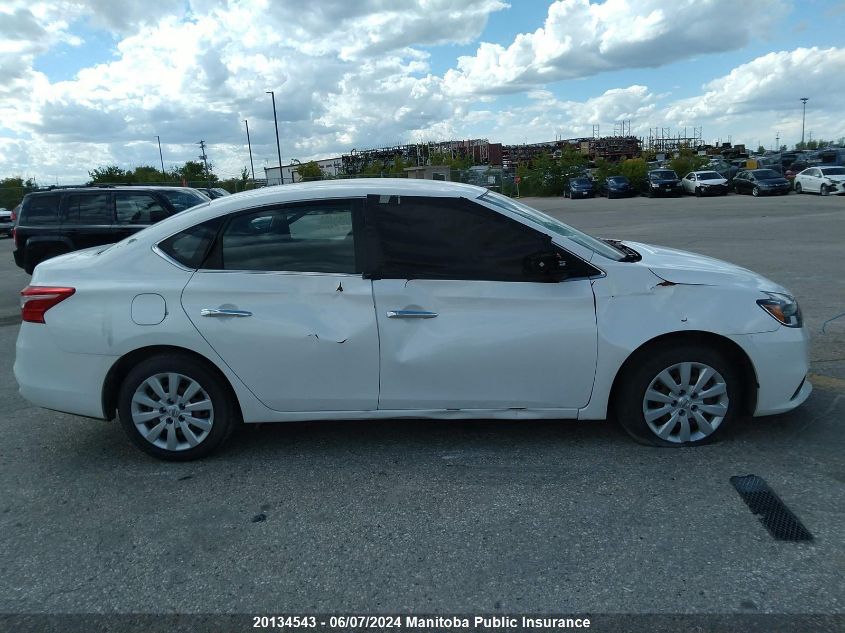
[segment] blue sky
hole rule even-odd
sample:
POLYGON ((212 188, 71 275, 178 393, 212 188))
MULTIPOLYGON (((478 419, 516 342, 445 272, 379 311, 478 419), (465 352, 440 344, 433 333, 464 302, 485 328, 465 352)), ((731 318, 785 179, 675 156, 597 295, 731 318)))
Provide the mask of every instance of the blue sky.
POLYGON ((650 127, 701 128, 704 140, 773 145, 777 134, 789 146, 800 139, 800 97, 808 96, 807 131, 826 139, 845 136, 841 104, 845 102, 845 2, 817 0, 599 0, 411 0, 401 3, 385 0, 328 0, 310 5, 262 0, 56 0, 7 0, 0 9, 0 177, 20 175, 46 182, 82 182, 89 169, 111 163, 126 167, 159 162, 155 134, 161 135, 167 166, 197 157, 196 140, 205 139, 218 174, 235 175, 246 164, 243 120, 248 118, 257 168, 276 163, 271 108, 265 90, 276 90, 284 160, 329 157, 357 148, 420 140, 479 137, 510 144, 591 135, 593 123, 609 134, 624 119, 636 135, 646 136, 650 127))

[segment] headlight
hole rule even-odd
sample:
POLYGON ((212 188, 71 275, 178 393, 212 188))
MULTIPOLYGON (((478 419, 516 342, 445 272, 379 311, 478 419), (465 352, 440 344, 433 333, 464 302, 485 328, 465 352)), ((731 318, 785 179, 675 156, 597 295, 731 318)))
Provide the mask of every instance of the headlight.
POLYGON ((783 325, 790 327, 801 327, 803 322, 800 308, 796 300, 789 295, 780 293, 770 292, 763 292, 769 298, 757 300, 757 304, 783 325))

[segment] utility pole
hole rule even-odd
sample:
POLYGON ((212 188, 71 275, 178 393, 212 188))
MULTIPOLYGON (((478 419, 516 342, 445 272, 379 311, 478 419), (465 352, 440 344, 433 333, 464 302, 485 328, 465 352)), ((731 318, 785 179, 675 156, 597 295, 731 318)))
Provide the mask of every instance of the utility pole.
POLYGON ((207 156, 205 150, 205 143, 203 139, 197 143, 200 145, 202 153, 199 157, 204 161, 207 183, 207 187, 211 189, 210 173, 208 167, 207 156))
POLYGON ((254 167, 253 160, 253 155, 252 157, 250 138, 248 124, 248 120, 244 120, 246 127, 246 132, 248 144, 249 153, 251 170, 252 175, 253 183, 255 183, 254 167))
POLYGON ((155 135, 158 141, 158 145, 160 156, 161 166, 162 176, 165 177, 165 173, 163 161, 163 157, 161 148, 160 137, 159 135, 155 135))
POLYGON ((802 127, 801 146, 801 150, 805 149, 804 144, 804 135, 805 123, 806 105, 808 98, 804 97, 799 99, 801 100, 803 105, 802 114, 802 127))
POLYGON ((776 145, 775 150, 776 152, 780 152, 779 136, 779 132, 778 130, 776 137, 776 145))
POLYGON ((283 177, 282 163, 280 149, 279 138, 278 125, 276 111, 274 91, 265 91, 265 93, 270 94, 272 99, 275 129, 277 146, 277 151, 279 164, 280 176, 280 184, 284 184, 283 177))

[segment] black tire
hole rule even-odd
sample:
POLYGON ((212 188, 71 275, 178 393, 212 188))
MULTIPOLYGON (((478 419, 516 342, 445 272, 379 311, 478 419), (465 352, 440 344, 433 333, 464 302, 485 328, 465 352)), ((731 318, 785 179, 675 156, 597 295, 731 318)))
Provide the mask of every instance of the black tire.
POLYGON ((821 196, 825 196, 829 195, 829 191, 828 186, 824 184, 820 186, 820 194, 821 196))
MULTIPOLYGON (((717 441, 736 416, 744 397, 743 386, 735 367, 716 349, 702 345, 686 344, 677 345, 667 344, 644 351, 634 360, 620 377, 612 405, 612 411, 623 428, 639 443, 652 446, 667 447, 695 446, 717 441), (724 380, 728 397, 727 411, 714 431, 702 438, 686 442, 662 440, 646 421, 643 411, 645 395, 651 384, 663 370, 684 362, 704 364, 715 370, 724 380)), ((693 416, 688 410, 685 415, 693 416)), ((698 426, 694 420, 692 426, 698 426)))
POLYGON ((752 196, 757 197, 761 194, 760 189, 756 186, 751 190, 752 196))
POLYGON ((794 185, 794 189, 797 194, 799 194, 803 193, 802 186, 800 182, 796 182, 794 185))
POLYGON ((695 190, 695 196, 700 198, 701 196, 701 192, 700 187, 696 187, 695 190))
MULTIPOLYGON (((141 450, 160 459, 170 461, 188 461, 205 457, 221 446, 229 437, 239 420, 236 405, 227 386, 218 374, 203 363, 183 354, 169 353, 153 356, 143 361, 131 369, 119 388, 118 399, 118 412, 121 425, 132 443, 141 450), (137 389, 149 378, 162 373, 176 373, 198 383, 211 400, 213 416, 211 429, 198 445, 180 450, 170 450, 155 445, 143 437, 133 421, 132 414, 132 399, 137 389)), ((180 434, 184 440, 185 435, 174 427, 174 434, 180 434)), ((177 426, 176 420, 170 420, 177 426)))

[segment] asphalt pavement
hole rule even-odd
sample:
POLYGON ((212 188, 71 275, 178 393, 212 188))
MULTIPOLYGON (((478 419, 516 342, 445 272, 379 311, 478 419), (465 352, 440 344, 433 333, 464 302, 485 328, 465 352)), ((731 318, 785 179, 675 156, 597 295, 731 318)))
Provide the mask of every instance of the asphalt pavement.
POLYGON ((804 406, 786 415, 738 421, 719 444, 692 449, 666 450, 638 446, 610 422, 398 421, 331 422, 267 425, 241 430, 219 454, 196 463, 174 464, 156 461, 130 446, 117 425, 34 408, 19 397, 12 372, 17 324, 17 292, 29 278, 13 264, 9 241, 0 242, 0 529, 0 613, 293 613, 297 612, 432 613, 600 613, 843 614, 845 610, 845 458, 845 316, 845 236, 845 198, 792 195, 770 199, 731 196, 713 199, 525 200, 594 235, 655 243, 708 254, 749 267, 790 288, 801 302, 812 339, 814 393, 804 406), (812 542, 775 541, 734 491, 728 478, 751 473, 763 477, 815 536, 812 542))

